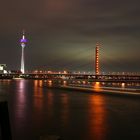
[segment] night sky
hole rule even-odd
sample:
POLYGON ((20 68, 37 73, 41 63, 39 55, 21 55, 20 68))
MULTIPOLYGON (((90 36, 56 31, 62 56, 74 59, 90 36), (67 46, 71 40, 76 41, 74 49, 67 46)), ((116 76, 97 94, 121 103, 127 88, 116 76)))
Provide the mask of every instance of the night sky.
POLYGON ((26 33, 26 37, 28 40, 27 46, 25 49, 25 69, 28 70, 40 69, 57 70, 90 71, 94 71, 94 50, 97 42, 100 42, 101 46, 100 51, 100 59, 101 71, 104 72, 130 71, 139 72, 140 70, 140 15, 139 17, 140 9, 140 0, 21 0, 1 0, 0 3, 0 64, 7 64, 8 69, 16 70, 21 68, 20 67, 21 49, 19 41, 22 36, 22 29, 25 29, 26 33))

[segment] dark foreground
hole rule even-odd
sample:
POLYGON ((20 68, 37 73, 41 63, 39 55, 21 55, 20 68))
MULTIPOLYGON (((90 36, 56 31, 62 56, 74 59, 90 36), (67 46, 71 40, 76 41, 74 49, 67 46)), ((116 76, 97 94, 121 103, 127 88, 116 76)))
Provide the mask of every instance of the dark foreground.
POLYGON ((122 96, 114 96, 105 94, 95 93, 86 93, 75 91, 69 91, 57 89, 51 89, 46 87, 42 88, 43 81, 15 80, 11 81, 0 81, 0 93, 5 94, 8 96, 10 116, 11 125, 12 129, 13 140, 39 140, 39 136, 45 134, 59 135, 64 140, 131 140, 140 139, 140 99, 122 96))

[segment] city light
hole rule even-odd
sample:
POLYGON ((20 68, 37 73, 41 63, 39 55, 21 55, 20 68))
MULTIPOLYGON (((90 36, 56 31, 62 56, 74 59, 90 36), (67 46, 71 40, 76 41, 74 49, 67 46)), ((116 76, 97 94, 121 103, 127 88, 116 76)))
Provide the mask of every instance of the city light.
POLYGON ((125 88, 125 83, 121 83, 121 87, 124 88, 125 88))

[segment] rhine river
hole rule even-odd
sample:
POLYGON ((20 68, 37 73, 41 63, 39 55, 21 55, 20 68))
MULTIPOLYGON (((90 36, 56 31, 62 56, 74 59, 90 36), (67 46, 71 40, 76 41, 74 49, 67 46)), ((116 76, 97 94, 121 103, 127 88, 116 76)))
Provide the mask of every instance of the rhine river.
POLYGON ((70 91, 58 89, 52 89, 45 86, 42 80, 0 80, 0 93, 2 96, 6 96, 9 106, 10 118, 12 133, 13 140, 38 140, 41 135, 47 134, 52 135, 56 135, 60 136, 64 140, 135 140, 140 139, 140 98, 125 96, 120 96, 96 93, 87 93, 76 91, 70 91))

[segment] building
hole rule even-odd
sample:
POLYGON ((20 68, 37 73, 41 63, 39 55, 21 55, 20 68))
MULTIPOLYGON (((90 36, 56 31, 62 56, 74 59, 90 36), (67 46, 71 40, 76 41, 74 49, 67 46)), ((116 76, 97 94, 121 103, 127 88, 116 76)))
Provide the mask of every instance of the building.
POLYGON ((7 73, 6 67, 7 68, 6 64, 0 64, 0 74, 2 74, 7 73))

